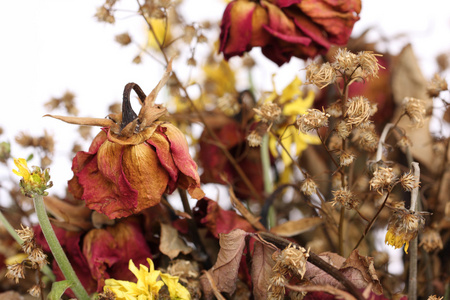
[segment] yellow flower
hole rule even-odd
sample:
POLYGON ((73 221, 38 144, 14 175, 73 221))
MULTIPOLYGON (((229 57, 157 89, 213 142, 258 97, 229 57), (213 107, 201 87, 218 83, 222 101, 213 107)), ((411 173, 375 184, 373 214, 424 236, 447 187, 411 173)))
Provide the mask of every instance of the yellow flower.
POLYGON ((158 41, 161 45, 166 43, 172 39, 170 30, 169 29, 169 24, 170 22, 165 20, 164 18, 150 18, 149 21, 154 31, 157 38, 157 40, 156 41, 155 37, 151 31, 148 31, 148 41, 147 43, 148 47, 159 50, 159 48, 158 41))
POLYGON ((21 192, 28 197, 33 197, 36 195, 41 195, 46 196, 48 193, 44 191, 52 186, 52 182, 49 182, 50 178, 49 169, 45 169, 43 172, 39 167, 34 166, 32 172, 28 167, 27 162, 24 158, 13 159, 18 170, 12 170, 14 174, 23 177, 20 181, 21 192))
POLYGON ((150 269, 143 265, 140 265, 139 271, 130 259, 129 266, 129 270, 137 277, 137 283, 126 281, 111 279, 106 279, 105 284, 104 291, 110 290, 115 293, 117 300, 152 300, 157 298, 160 288, 165 284, 161 281, 157 280, 161 272, 154 269, 154 265, 151 259, 147 259, 150 269))
MULTIPOLYGON (((277 94, 274 82, 273 83, 273 91, 265 100, 265 102, 274 102, 282 107, 282 114, 284 117, 286 126, 278 126, 277 135, 281 137, 281 143, 286 149, 290 150, 292 145, 295 145, 295 152, 290 154, 294 157, 298 156, 307 148, 308 144, 320 144, 320 139, 316 136, 299 132, 294 126, 290 126, 288 125, 293 124, 298 116, 305 114, 312 105, 314 101, 314 93, 311 89, 305 97, 303 90, 301 90, 302 82, 298 77, 295 77, 292 82, 285 87, 280 95, 277 94)), ((282 180, 287 178, 290 172, 288 166, 292 165, 292 162, 288 154, 283 150, 281 152, 281 157, 285 166, 285 170, 282 176, 282 180)), ((269 141, 269 145, 271 152, 274 157, 278 157, 279 153, 277 150, 278 140, 271 135, 269 141)))
POLYGON ((19 159, 14 158, 14 163, 18 169, 19 170, 12 170, 14 174, 23 177, 24 180, 27 181, 30 179, 31 172, 27 165, 27 161, 23 158, 17 158, 19 159))
POLYGON ((388 225, 388 230, 385 239, 385 243, 392 246, 397 249, 405 245, 404 250, 406 254, 408 254, 409 242, 417 237, 418 233, 423 227, 425 220, 423 216, 418 213, 410 211, 406 209, 395 209, 389 220, 388 225))
POLYGON ((187 300, 191 299, 188 290, 179 283, 178 284, 179 277, 164 274, 154 269, 154 265, 151 259, 147 259, 150 268, 148 268, 142 264, 138 270, 131 259, 129 263, 129 270, 137 277, 137 283, 126 281, 111 279, 106 279, 105 283, 104 292, 111 291, 115 294, 117 300, 150 300, 157 299, 160 290, 166 283, 170 294, 171 299, 187 300), (161 276, 162 281, 157 279, 161 276))
POLYGON ((177 281, 179 281, 179 277, 175 276, 170 276, 172 275, 162 273, 161 278, 164 282, 168 288, 170 296, 171 299, 176 300, 189 300, 191 299, 189 291, 182 285, 177 281))

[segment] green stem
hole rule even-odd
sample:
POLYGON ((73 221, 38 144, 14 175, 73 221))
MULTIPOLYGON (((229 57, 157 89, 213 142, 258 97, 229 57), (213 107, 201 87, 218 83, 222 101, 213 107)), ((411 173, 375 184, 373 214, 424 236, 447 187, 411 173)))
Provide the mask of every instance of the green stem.
MULTIPOLYGON (((260 147, 262 167, 264 183, 264 189, 266 194, 271 195, 274 189, 272 180, 271 175, 270 161, 269 148, 269 134, 265 134, 262 139, 262 143, 260 147)), ((276 224, 276 214, 273 206, 270 206, 268 213, 268 221, 267 219, 268 228, 273 228, 276 224)))
POLYGON ((39 195, 35 195, 33 199, 35 208, 41 229, 54 257, 58 264, 66 280, 69 280, 71 283, 71 288, 78 300, 90 300, 89 296, 79 280, 70 263, 61 246, 59 242, 48 218, 43 199, 43 196, 39 195))
MULTIPOLYGON (((6 218, 0 210, 0 221, 4 226, 8 232, 16 241, 18 243, 21 245, 23 244, 23 241, 17 233, 13 227, 6 218)), ((41 270, 52 282, 56 281, 56 278, 52 271, 48 265, 45 265, 41 270)))

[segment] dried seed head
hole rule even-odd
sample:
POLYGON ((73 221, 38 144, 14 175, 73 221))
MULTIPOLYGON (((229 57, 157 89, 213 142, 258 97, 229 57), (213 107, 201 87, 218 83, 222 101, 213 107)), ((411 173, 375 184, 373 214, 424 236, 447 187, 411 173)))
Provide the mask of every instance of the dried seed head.
POLYGON ((317 86, 317 87, 321 89, 335 82, 336 78, 336 72, 334 68, 328 63, 324 63, 319 66, 313 62, 306 67, 306 74, 307 84, 313 84, 317 86))
POLYGON ((336 128, 335 128, 337 136, 341 138, 342 139, 346 139, 351 133, 352 129, 352 125, 343 120, 341 120, 336 124, 336 128))
POLYGON ((311 196, 311 195, 316 193, 317 185, 312 178, 308 177, 302 183, 300 189, 303 194, 307 196, 311 196))
POLYGON ((30 227, 26 226, 24 227, 21 223, 21 228, 23 229, 19 229, 15 230, 16 232, 19 236, 24 242, 29 242, 34 241, 35 237, 33 230, 30 227))
POLYGON ((280 119, 282 111, 280 107, 276 104, 267 102, 268 103, 265 103, 257 109, 255 108, 253 109, 256 113, 258 115, 261 117, 263 122, 270 123, 276 122, 280 119))
POLYGON ((421 236, 421 241, 419 245, 419 246, 423 246, 424 250, 427 252, 431 252, 437 249, 443 249, 443 244, 441 236, 438 231, 432 228, 429 228, 425 229, 421 236))
POLYGON ((24 265, 21 263, 17 263, 19 264, 8 265, 7 268, 7 272, 4 276, 15 281, 16 285, 19 281, 19 279, 21 279, 25 278, 24 273, 24 265))
POLYGON ((312 130, 320 128, 328 125, 328 119, 330 115, 326 113, 316 109, 308 109, 306 114, 302 115, 298 120, 297 118, 297 125, 299 126, 299 130, 304 133, 306 133, 312 130))
POLYGON ((113 15, 109 9, 104 6, 100 6, 102 7, 97 8, 97 12, 96 12, 95 16, 99 22, 104 22, 108 23, 113 24, 115 23, 115 19, 113 15))
POLYGON ((378 136, 373 127, 373 126, 368 127, 370 128, 365 129, 360 133, 359 140, 359 144, 360 148, 364 150, 369 152, 373 152, 377 150, 379 137, 378 136))
POLYGON ((326 110, 327 113, 331 116, 337 118, 342 116, 342 104, 341 100, 339 100, 335 102, 331 104, 330 104, 326 110))
POLYGON ((128 45, 133 41, 128 33, 123 33, 115 36, 115 41, 119 43, 120 45, 124 46, 128 45))
POLYGON ((396 209, 390 218, 388 224, 388 230, 386 234, 385 243, 393 246, 396 248, 401 248, 405 243, 405 253, 408 253, 409 242, 416 237, 417 237, 419 230, 423 228, 425 219, 420 214, 410 211, 406 209, 396 209))
POLYGON ((230 93, 225 93, 224 95, 217 100, 217 107, 222 111, 228 116, 233 116, 239 112, 240 110, 240 106, 235 96, 230 93))
POLYGON ((356 55, 344 48, 345 49, 339 48, 335 56, 335 60, 333 63, 333 67, 344 72, 348 74, 353 72, 358 65, 356 55))
POLYGON ((385 189, 386 189, 390 190, 396 182, 396 177, 394 173, 392 168, 384 167, 380 167, 374 172, 373 177, 370 181, 370 189, 377 190, 378 194, 382 194, 385 189))
POLYGON ((373 51, 360 51, 356 56, 356 60, 362 71, 362 75, 364 78, 373 77, 378 77, 377 74, 380 68, 384 68, 378 63, 377 56, 383 56, 380 54, 374 54, 373 51))
POLYGON ((416 181, 415 177, 410 170, 408 173, 404 173, 400 178, 399 181, 401 184, 404 190, 410 192, 415 188, 419 186, 419 183, 416 183, 416 181))
POLYGON ((426 112, 426 110, 424 104, 422 100, 410 97, 406 97, 403 101, 403 105, 405 110, 405 112, 410 119, 412 123, 412 126, 415 128, 423 127, 424 123, 424 116, 426 112))
POLYGON ((427 90, 430 97, 438 97, 441 91, 449 90, 448 89, 448 85, 445 79, 441 77, 438 73, 435 73, 434 76, 430 82, 428 83, 427 90))
POLYGON ((347 117, 347 121, 349 124, 357 126, 364 122, 368 121, 368 120, 371 115, 372 109, 371 105, 368 100, 368 99, 362 96, 352 97, 354 98, 349 99, 349 103, 347 109, 345 113, 345 117, 347 117))
POLYGON ((41 268, 48 263, 47 259, 47 255, 45 254, 44 253, 41 248, 38 247, 34 249, 29 254, 29 259, 35 266, 35 264, 39 266, 39 268, 41 268))
POLYGON ((247 136, 247 140, 248 142, 250 147, 257 147, 261 146, 262 142, 262 137, 258 131, 259 130, 254 130, 250 132, 251 133, 247 136))
POLYGON ((332 191, 333 196, 334 196, 331 202, 333 206, 337 204, 339 204, 343 206, 347 209, 353 209, 358 207, 360 203, 360 199, 356 197, 354 193, 350 191, 345 188, 341 188, 341 189, 334 191, 332 191))
POLYGON ((348 166, 353 162, 356 157, 356 156, 348 152, 342 151, 339 156, 340 166, 348 166))
POLYGON ((41 293, 41 287, 38 285, 34 285, 33 287, 28 290, 28 292, 31 296, 35 297, 39 297, 41 293))
POLYGON ((306 271, 306 263, 309 256, 309 251, 302 247, 297 248, 297 247, 290 245, 282 250, 280 255, 278 257, 276 261, 280 263, 281 267, 287 269, 293 273, 299 275, 300 275, 302 279, 306 271))

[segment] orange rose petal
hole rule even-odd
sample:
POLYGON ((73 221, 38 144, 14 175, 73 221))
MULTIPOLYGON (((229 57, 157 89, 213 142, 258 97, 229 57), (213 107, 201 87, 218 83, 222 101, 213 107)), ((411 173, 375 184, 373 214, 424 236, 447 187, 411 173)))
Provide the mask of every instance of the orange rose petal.
POLYGON ((123 152, 123 171, 132 186, 138 190, 137 206, 134 212, 136 213, 144 209, 158 204, 167 186, 169 178, 167 171, 160 165, 156 152, 146 143, 133 146, 126 146, 123 152))
POLYGON ((157 131, 151 137, 147 142, 148 143, 155 147, 158 158, 163 167, 165 168, 169 175, 168 193, 172 193, 176 187, 177 182, 178 178, 178 173, 179 171, 174 162, 170 150, 170 145, 168 140, 166 136, 161 133, 157 131))
POLYGON ((163 124, 160 128, 167 137, 170 143, 170 147, 173 159, 175 164, 182 173, 189 177, 193 179, 193 180, 189 182, 188 189, 189 194, 195 199, 199 199, 203 197, 205 193, 198 193, 197 188, 201 190, 200 187, 200 179, 197 170, 197 165, 191 157, 189 153, 189 148, 186 139, 184 135, 178 128, 171 124, 163 124))

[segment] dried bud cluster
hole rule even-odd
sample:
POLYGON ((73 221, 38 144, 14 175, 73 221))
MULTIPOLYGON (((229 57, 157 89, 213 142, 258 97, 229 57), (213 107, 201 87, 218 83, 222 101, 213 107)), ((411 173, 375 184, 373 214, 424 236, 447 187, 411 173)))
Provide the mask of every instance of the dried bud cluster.
POLYGON ((306 74, 307 84, 313 84, 317 86, 317 87, 321 89, 335 82, 336 78, 336 71, 328 62, 323 64, 319 66, 318 64, 313 62, 306 67, 306 74))
POLYGON ((328 125, 328 119, 330 115, 326 113, 316 109, 308 109, 306 114, 302 115, 298 120, 297 118, 297 125, 299 126, 299 130, 304 133, 323 127, 328 125))
POLYGON ((334 196, 331 202, 333 206, 337 204, 339 204, 343 206, 347 209, 354 209, 358 207, 360 203, 360 199, 356 197, 354 193, 350 191, 346 188, 341 188, 341 189, 334 191, 332 191, 333 196, 334 196))
POLYGON ((403 104, 405 111, 406 114, 410 119, 414 128, 418 128, 423 127, 424 123, 424 118, 426 111, 424 104, 422 100, 410 97, 407 97, 403 100, 403 104))
POLYGON ((425 229, 421 236, 421 241, 419 245, 423 247, 426 252, 431 252, 437 249, 443 249, 443 244, 441 236, 438 231, 432 228, 429 228, 425 229))
POLYGON ((390 190, 397 181, 396 182, 396 177, 394 173, 392 168, 384 167, 379 167, 374 173, 372 178, 369 183, 370 183, 370 189, 376 190, 379 194, 381 194, 386 190, 390 190))
POLYGON ((388 230, 385 239, 385 243, 393 246, 396 248, 401 248, 405 243, 405 253, 408 253, 409 242, 416 237, 417 237, 419 230, 423 228, 424 224, 424 218, 420 214, 410 211, 406 209, 395 209, 394 212, 390 218, 388 224, 388 230))

